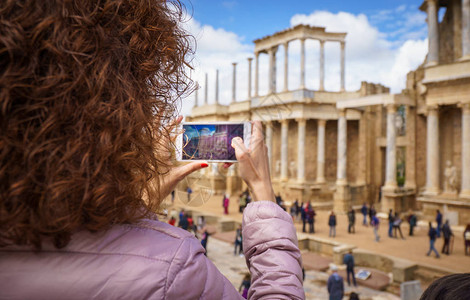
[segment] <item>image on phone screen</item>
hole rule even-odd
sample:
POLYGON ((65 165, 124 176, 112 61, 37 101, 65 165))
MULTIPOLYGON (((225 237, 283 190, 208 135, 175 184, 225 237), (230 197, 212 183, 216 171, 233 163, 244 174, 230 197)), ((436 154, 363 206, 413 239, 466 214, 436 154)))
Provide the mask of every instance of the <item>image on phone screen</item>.
POLYGON ((236 137, 242 137, 246 143, 249 136, 248 131, 251 131, 251 123, 231 123, 224 122, 220 123, 183 123, 182 128, 184 132, 177 143, 179 160, 196 160, 219 161, 223 162, 232 161, 236 161, 235 150, 231 144, 232 139, 236 137))

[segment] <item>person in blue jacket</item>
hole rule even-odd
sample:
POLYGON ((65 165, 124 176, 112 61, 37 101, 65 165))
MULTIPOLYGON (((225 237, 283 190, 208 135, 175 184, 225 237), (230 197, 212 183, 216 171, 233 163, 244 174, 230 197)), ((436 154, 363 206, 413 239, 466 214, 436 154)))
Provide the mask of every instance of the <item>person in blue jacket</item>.
POLYGON ((327 283, 327 287, 329 294, 329 300, 340 300, 343 298, 344 294, 344 287, 343 278, 337 273, 338 269, 337 266, 333 265, 330 269, 332 273, 328 279, 327 283))

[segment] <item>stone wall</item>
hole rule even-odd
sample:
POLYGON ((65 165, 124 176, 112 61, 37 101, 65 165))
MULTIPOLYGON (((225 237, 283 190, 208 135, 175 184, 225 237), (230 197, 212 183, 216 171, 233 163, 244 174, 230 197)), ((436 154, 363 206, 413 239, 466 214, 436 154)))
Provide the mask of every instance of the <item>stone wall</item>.
POLYGON ((317 150, 318 146, 317 143, 317 120, 307 120, 306 130, 305 147, 305 162, 306 166, 305 169, 306 181, 310 181, 312 182, 316 180, 317 164, 317 150))
POLYGON ((461 110, 454 106, 446 107, 440 108, 439 115, 439 134, 440 144, 439 142, 440 150, 440 181, 442 184, 441 189, 443 189, 445 180, 444 171, 446 167, 446 162, 449 161, 456 167, 457 173, 457 187, 460 187, 461 167, 462 144, 461 127, 461 110))
POLYGON ((355 121, 348 121, 347 124, 347 179, 349 183, 355 183, 358 178, 357 173, 359 166, 358 167, 359 161, 359 157, 358 153, 359 149, 359 121, 353 120, 355 121))
POLYGON ((325 177, 327 182, 336 182, 337 162, 337 120, 329 120, 326 122, 325 137, 325 177))

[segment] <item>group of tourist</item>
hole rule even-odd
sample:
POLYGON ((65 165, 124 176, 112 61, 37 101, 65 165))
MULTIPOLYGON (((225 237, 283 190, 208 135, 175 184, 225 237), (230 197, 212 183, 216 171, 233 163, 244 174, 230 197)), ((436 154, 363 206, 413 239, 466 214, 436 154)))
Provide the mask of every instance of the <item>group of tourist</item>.
MULTIPOLYGON (((327 283, 327 288, 329 295, 329 300, 339 300, 343 299, 344 293, 344 284, 343 279, 338 273, 338 267, 335 265, 331 265, 329 270, 333 273, 329 277, 327 283)), ((343 263, 346 267, 347 279, 348 286, 351 286, 351 281, 356 288, 357 284, 354 271, 355 263, 353 253, 351 249, 349 252, 344 255, 343 259, 343 263)), ((350 299, 358 299, 358 295, 354 292, 350 292, 350 299)))
POLYGON ((197 220, 197 225, 194 221, 191 213, 186 212, 184 209, 181 209, 179 213, 174 209, 172 209, 169 215, 170 218, 168 222, 171 225, 176 226, 176 221, 178 227, 193 233, 195 237, 199 239, 199 234, 201 234, 200 240, 203 247, 206 250, 205 255, 207 255, 207 245, 208 239, 210 235, 209 231, 207 230, 205 218, 203 215, 199 216, 197 220))

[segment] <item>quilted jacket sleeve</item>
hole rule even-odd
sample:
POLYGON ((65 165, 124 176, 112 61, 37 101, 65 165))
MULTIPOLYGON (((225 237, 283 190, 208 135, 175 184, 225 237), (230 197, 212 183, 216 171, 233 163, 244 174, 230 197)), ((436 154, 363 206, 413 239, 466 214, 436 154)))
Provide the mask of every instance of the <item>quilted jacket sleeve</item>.
POLYGON ((230 282, 215 266, 204 254, 204 250, 200 243, 197 239, 187 237, 181 244, 175 255, 166 277, 167 281, 165 286, 166 292, 166 299, 243 299, 238 292, 230 282))
POLYGON ((243 247, 248 266, 252 276, 252 284, 248 296, 249 299, 305 299, 302 280, 301 257, 294 225, 293 226, 292 218, 275 203, 268 201, 260 201, 258 202, 250 203, 244 211, 243 224, 243 247))

